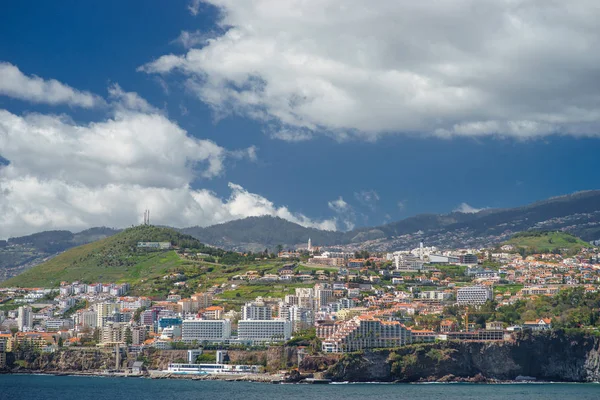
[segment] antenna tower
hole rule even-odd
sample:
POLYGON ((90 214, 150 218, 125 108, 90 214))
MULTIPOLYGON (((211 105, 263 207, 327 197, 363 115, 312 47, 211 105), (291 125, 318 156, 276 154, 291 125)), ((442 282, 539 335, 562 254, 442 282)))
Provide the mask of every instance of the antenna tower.
POLYGON ((144 216, 143 225, 149 225, 150 223, 150 210, 148 209, 144 211, 144 216))

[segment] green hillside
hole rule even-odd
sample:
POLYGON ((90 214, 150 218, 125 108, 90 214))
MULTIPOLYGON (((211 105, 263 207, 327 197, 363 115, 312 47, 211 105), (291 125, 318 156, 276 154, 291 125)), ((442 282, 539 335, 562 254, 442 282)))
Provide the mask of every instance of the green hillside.
POLYGON ((578 252, 583 248, 590 247, 590 244, 585 242, 578 238, 568 233, 556 231, 529 231, 516 234, 509 240, 503 244, 513 245, 523 253, 528 254, 541 253, 574 254, 578 252))
POLYGON ((181 259, 175 250, 157 250, 141 249, 137 247, 137 242, 169 242, 176 247, 185 248, 191 248, 197 251, 217 256, 221 256, 225 253, 219 249, 207 247, 192 237, 168 228, 149 226, 138 226, 126 230, 104 239, 68 250, 52 259, 0 284, 2 286, 36 287, 41 286, 51 287, 59 285, 61 281, 105 282, 126 282, 135 283, 147 278, 152 278, 169 271, 174 268, 192 264, 191 262, 181 259))

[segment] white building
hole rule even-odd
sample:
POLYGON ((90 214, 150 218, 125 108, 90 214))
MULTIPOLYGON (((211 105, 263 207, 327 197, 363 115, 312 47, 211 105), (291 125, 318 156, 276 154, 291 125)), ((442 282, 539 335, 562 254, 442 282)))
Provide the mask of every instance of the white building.
POLYGON ((407 330, 404 325, 397 321, 384 321, 378 318, 366 316, 358 316, 339 324, 335 324, 335 328, 322 342, 322 350, 327 353, 350 352, 373 348, 381 348, 398 347, 412 342, 411 331, 407 330))
POLYGON ((51 331, 56 331, 62 329, 71 329, 73 325, 73 321, 70 319, 49 319, 45 322, 46 328, 46 330, 51 331))
POLYGON ((314 324, 314 311, 311 309, 304 308, 297 306, 291 306, 289 311, 289 316, 288 320, 292 323, 292 328, 293 332, 297 332, 312 327, 314 324))
POLYGON ((316 299, 316 308, 327 305, 331 300, 333 297, 333 290, 329 287, 324 287, 320 285, 317 285, 315 289, 316 299))
POLYGON ((452 296, 452 294, 447 292, 439 291, 424 291, 420 293, 419 294, 419 298, 424 299, 434 300, 441 301, 449 300, 452 296))
POLYGON ((263 302, 258 300, 258 301, 246 303, 242 308, 242 320, 268 320, 272 319, 272 308, 268 305, 263 302))
POLYGON ((17 324, 19 331, 22 331, 30 329, 33 327, 33 315, 32 308, 28 306, 21 306, 18 310, 17 324))
POLYGON ((94 305, 95 310, 97 315, 96 327, 101 328, 105 326, 108 317, 112 315, 115 311, 119 311, 119 305, 116 303, 105 302, 101 302, 94 305))
POLYGON ((493 295, 492 289, 486 286, 471 286, 457 289, 457 301, 459 305, 480 305, 486 303, 486 301, 491 300, 493 295))
POLYGON ((238 322, 238 339, 243 340, 250 340, 259 342, 272 341, 283 341, 291 339, 292 329, 292 324, 290 321, 278 320, 242 320, 238 322))
POLYGON ((394 259, 394 263, 395 269, 399 271, 410 272, 415 272, 423 270, 424 261, 422 259, 412 256, 405 255, 401 254, 395 254, 394 259))
POLYGON ((76 325, 82 326, 86 326, 90 328, 96 328, 97 324, 97 313, 94 311, 80 311, 75 314, 75 321, 76 325))
POLYGON ((231 321, 227 320, 184 320, 182 323, 182 339, 184 342, 203 341, 220 341, 230 339, 231 335, 231 321))

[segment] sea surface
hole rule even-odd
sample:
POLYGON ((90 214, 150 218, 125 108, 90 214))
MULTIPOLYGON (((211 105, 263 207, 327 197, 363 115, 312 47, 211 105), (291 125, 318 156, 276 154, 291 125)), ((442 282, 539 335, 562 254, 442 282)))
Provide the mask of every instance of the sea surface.
POLYGON ((64 376, 24 375, 0 375, 0 399, 23 400, 115 400, 122 399, 185 400, 192 399, 225 400, 240 399, 249 400, 278 399, 293 400, 297 399, 306 400, 318 399, 335 400, 380 400, 395 399, 418 400, 439 399, 450 400, 600 400, 600 384, 594 384, 486 384, 377 384, 279 385, 259 383, 179 380, 155 380, 140 378, 115 378, 64 376))

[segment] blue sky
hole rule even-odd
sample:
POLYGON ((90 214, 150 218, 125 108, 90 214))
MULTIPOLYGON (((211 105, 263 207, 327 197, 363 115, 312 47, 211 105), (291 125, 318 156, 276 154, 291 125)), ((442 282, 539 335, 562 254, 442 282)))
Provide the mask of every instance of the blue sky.
POLYGON ((0 14, 0 102, 0 158, 9 161, 0 171, 1 238, 48 229, 83 229, 95 225, 124 226, 138 222, 147 206, 154 211, 155 222, 180 226, 207 225, 252 215, 273 214, 313 227, 345 229, 355 226, 376 225, 421 213, 516 206, 557 195, 598 188, 600 117, 594 44, 600 36, 597 26, 585 23, 596 10, 581 2, 583 13, 564 15, 559 6, 507 9, 500 1, 472 8, 467 0, 433 11, 407 2, 379 2, 326 0, 305 2, 211 0, 199 1, 11 2, 0 14), (160 162, 161 146, 176 141, 160 162), (54 78, 61 89, 48 84, 54 78), (127 156, 134 147, 136 157, 127 156))

